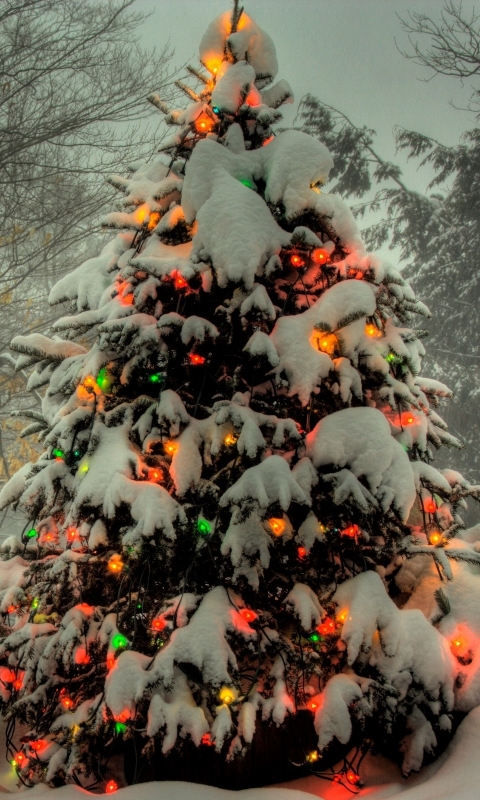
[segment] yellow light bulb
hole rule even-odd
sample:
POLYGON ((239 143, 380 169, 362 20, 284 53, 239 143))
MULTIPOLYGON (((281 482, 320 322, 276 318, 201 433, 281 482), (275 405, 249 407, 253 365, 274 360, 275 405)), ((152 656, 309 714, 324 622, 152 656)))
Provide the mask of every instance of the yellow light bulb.
POLYGON ((235 690, 225 686, 224 685, 219 692, 218 696, 221 702, 226 705, 230 705, 234 702, 236 698, 236 694, 235 690))
POLYGON ((435 531, 430 534, 428 538, 430 543, 430 544, 435 545, 442 541, 442 535, 437 531, 435 531))
POLYGON ((315 762, 319 759, 319 755, 318 751, 310 751, 306 756, 306 760, 311 763, 315 762))
POLYGON ((224 444, 228 446, 232 446, 237 442, 237 438, 234 434, 230 433, 224 438, 224 444))

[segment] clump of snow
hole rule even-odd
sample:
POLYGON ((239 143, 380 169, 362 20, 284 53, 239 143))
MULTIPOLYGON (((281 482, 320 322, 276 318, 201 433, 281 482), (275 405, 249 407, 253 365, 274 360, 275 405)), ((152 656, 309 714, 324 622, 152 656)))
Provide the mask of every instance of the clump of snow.
POLYGON ((391 435, 388 422, 383 414, 376 409, 367 407, 358 407, 335 412, 319 422, 307 437, 307 454, 317 469, 327 464, 340 468, 348 468, 356 478, 363 478, 372 493, 386 510, 393 504, 403 519, 407 518, 416 496, 414 474, 407 455, 401 446, 391 435))
POLYGON ((212 74, 216 74, 220 68, 225 57, 226 48, 233 53, 237 61, 246 60, 254 69, 259 86, 269 82, 276 76, 278 69, 278 64, 274 45, 271 37, 244 12, 239 19, 236 32, 232 32, 232 11, 226 11, 211 22, 201 40, 199 50, 200 60, 212 74))

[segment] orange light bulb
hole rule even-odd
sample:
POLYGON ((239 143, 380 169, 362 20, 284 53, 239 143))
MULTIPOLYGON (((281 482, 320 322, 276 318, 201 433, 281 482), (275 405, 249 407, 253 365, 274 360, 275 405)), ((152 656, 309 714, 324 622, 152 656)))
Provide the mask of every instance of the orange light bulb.
POLYGON ((154 482, 162 480, 164 476, 162 470, 161 470, 157 468, 153 468, 148 470, 148 480, 154 482))
POLYGON ((316 331, 310 339, 311 344, 318 350, 332 356, 339 348, 338 338, 332 333, 323 333, 316 331))
POLYGON ((232 446, 237 442, 237 438, 234 434, 230 433, 224 438, 224 444, 228 446, 232 446))
POLYGON ((320 265, 325 264, 329 259, 329 255, 328 251, 323 248, 315 248, 312 252, 311 257, 314 262, 320 265))
POLYGON ((307 704, 307 708, 311 711, 315 712, 319 706, 318 700, 312 699, 310 700, 309 700, 307 704))
POLYGON ((172 456, 178 451, 179 447, 178 443, 172 440, 170 440, 164 443, 164 449, 166 453, 172 456))
POLYGON ((158 631, 162 631, 166 627, 166 623, 164 619, 160 617, 157 617, 152 620, 151 626, 153 630, 158 631))
POLYGON ((152 212, 148 223, 148 230, 150 231, 154 229, 158 223, 160 219, 160 213, 158 212, 152 212))
POLYGON ((271 518, 267 520, 272 531, 275 536, 281 536, 284 532, 286 528, 286 524, 284 519, 279 518, 271 518))
POLYGON ((374 338, 378 338, 382 336, 382 333, 374 324, 370 323, 366 325, 365 330, 365 334, 370 337, 374 338))
POLYGON ((121 572, 124 568, 124 564, 122 558, 119 554, 113 554, 110 558, 108 562, 108 568, 111 573, 117 574, 121 572))
POLYGON ((215 124, 213 120, 203 111, 196 119, 194 124, 195 128, 198 133, 207 133, 211 131, 215 124))
POLYGON ((135 222, 139 225, 143 225, 145 221, 149 218, 150 210, 148 204, 142 204, 137 208, 133 214, 133 218, 135 222))
POLYGON ((437 531, 433 531, 435 532, 430 533, 428 537, 429 542, 431 545, 435 545, 439 544, 442 540, 443 539, 442 534, 437 531))

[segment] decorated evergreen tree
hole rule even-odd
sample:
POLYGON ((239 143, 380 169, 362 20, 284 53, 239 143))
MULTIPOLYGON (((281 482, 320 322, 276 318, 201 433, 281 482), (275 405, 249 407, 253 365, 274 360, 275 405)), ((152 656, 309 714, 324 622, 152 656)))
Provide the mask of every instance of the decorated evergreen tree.
POLYGON ((102 224, 119 231, 101 253, 55 284, 50 302, 70 302, 70 313, 56 322, 51 338, 35 334, 14 339, 18 370, 33 367, 28 387, 44 390, 42 414, 35 412, 25 433, 41 434, 46 450, 36 463, 25 465, 2 490, 1 504, 18 506, 30 519, 21 538, 5 540, 0 568, 1 591, 0 696, 14 765, 23 783, 75 781, 115 790, 108 765, 109 752, 136 747, 139 765, 153 764, 153 776, 198 779, 236 787, 278 781, 300 769, 319 773, 327 769, 333 742, 358 751, 328 776, 353 788, 359 784, 358 760, 371 744, 404 754, 404 772, 420 768, 424 754, 448 738, 454 709, 463 712, 480 702, 480 655, 473 655, 480 633, 479 550, 476 531, 462 532, 464 497, 480 492, 454 471, 432 466, 433 448, 456 445, 435 408, 450 393, 442 383, 420 376, 424 348, 413 320, 429 313, 396 270, 367 253, 349 209, 338 197, 321 192, 333 163, 326 146, 300 130, 273 131, 282 104, 293 101, 288 83, 274 80, 278 67, 272 41, 236 3, 209 26, 200 44, 201 69, 188 68, 201 89, 179 84, 191 101, 185 110, 169 110, 156 95, 149 98, 176 128, 157 161, 132 165, 129 177, 113 176, 110 182, 123 193, 123 210, 110 213, 102 224), (14 734, 15 721, 27 727, 20 743, 14 734))

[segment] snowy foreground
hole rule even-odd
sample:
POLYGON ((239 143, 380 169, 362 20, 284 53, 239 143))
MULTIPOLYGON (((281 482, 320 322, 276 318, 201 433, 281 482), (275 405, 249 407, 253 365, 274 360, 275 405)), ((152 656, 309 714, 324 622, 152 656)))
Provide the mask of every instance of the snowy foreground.
MULTIPOLYGON (((465 719, 449 747, 443 756, 419 774, 407 780, 402 778, 398 768, 379 758, 366 758, 361 774, 367 784, 356 797, 370 797, 374 800, 382 800, 400 795, 402 800, 477 800, 480 796, 480 761, 478 754, 480 739, 480 707, 476 707, 465 719)), ((352 796, 345 788, 314 777, 310 777, 272 788, 254 789, 237 792, 226 791, 206 786, 182 782, 152 782, 124 788, 115 793, 116 800, 305 800, 316 797, 325 800, 343 800, 352 796)), ((42 785, 29 790, 29 794, 39 800, 47 796, 52 800, 55 794, 55 800, 80 800, 82 795, 95 796, 74 786, 68 786, 53 790, 42 785)))

